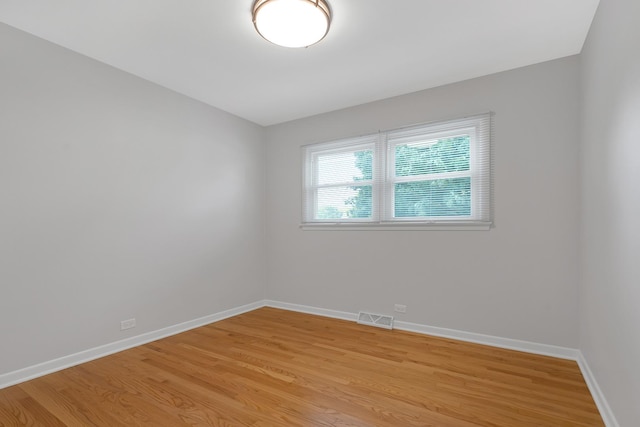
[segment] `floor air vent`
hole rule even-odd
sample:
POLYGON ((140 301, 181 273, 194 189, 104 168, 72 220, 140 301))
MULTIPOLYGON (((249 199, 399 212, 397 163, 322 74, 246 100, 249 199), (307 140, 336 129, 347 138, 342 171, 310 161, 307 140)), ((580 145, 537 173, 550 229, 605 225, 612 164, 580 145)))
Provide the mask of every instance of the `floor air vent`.
POLYGON ((375 314, 364 312, 359 312, 358 317, 357 323, 369 325, 387 329, 393 329, 393 317, 391 316, 375 314))

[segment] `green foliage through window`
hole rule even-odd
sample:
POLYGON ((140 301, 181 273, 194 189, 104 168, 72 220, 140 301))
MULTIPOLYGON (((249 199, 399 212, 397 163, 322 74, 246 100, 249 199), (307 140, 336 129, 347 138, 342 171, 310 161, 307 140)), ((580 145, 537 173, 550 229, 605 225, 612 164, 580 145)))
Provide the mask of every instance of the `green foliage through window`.
MULTIPOLYGON (((400 144, 395 146, 395 176, 400 178, 407 177, 423 177, 428 179, 396 183, 394 187, 394 218, 420 217, 471 216, 471 177, 464 177, 444 179, 433 179, 438 174, 470 171, 470 139, 468 135, 463 135, 431 141, 420 141, 409 144, 400 144)), ((371 216, 372 202, 372 190, 370 186, 352 188, 358 193, 347 201, 352 208, 346 212, 348 218, 365 218, 371 216)), ((371 179, 373 167, 373 153, 370 151, 354 153, 354 164, 362 172, 362 176, 371 179)), ((365 178, 353 177, 357 181, 365 178)))
POLYGON ((432 217, 455 216, 469 216, 471 212, 471 178, 460 178, 400 183, 395 184, 395 196, 394 203, 395 217, 432 217))
MULTIPOLYGON (((371 186, 355 186, 351 188, 357 192, 357 195, 350 198, 345 203, 351 207, 347 212, 347 217, 352 218, 369 218, 372 216, 373 194, 371 186)), ((354 158, 355 166, 361 171, 364 178, 354 177, 354 181, 360 181, 364 179, 373 179, 373 151, 360 151, 354 153, 354 158)))
POLYGON ((454 226, 462 228, 489 229, 492 219, 491 156, 491 115, 487 113, 475 116, 418 125, 305 146, 303 150, 304 158, 304 177, 303 224, 339 227, 351 223, 354 228, 365 229, 370 225, 425 229, 454 226))
POLYGON ((442 139, 435 141, 427 141, 423 143, 402 144, 395 147, 395 177, 401 177, 461 171, 468 171, 470 166, 470 139, 468 135, 442 139))

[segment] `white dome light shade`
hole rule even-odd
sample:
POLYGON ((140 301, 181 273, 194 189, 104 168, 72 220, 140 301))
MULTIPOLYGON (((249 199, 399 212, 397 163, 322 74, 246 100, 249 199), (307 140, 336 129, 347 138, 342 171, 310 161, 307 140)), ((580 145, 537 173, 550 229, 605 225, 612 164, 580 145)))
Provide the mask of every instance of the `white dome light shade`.
POLYGON ((277 45, 294 48, 305 47, 315 44, 324 38, 328 31, 331 19, 329 6, 324 0, 256 0, 253 9, 253 21, 256 29, 263 38, 277 45))

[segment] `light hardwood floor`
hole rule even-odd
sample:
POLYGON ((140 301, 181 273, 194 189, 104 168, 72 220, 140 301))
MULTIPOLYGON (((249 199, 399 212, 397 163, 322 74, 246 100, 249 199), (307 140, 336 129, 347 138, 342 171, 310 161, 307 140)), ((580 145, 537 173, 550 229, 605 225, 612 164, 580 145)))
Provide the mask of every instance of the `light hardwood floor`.
POLYGON ((575 362, 399 331, 382 330, 349 322, 269 308, 257 310, 14 386, 0 390, 0 426, 30 425, 55 426, 252 426, 261 427, 294 426, 604 426, 575 362))

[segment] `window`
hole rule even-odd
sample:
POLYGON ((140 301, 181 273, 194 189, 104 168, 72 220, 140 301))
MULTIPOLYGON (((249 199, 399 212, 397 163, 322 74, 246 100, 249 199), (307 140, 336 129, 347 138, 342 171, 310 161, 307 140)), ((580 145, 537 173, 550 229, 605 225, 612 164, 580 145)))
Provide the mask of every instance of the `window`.
POLYGON ((489 228, 491 224, 491 207, 490 114, 388 131, 367 136, 311 145, 303 147, 304 165, 303 227, 315 228, 384 227, 396 228, 415 227, 489 228))

